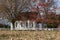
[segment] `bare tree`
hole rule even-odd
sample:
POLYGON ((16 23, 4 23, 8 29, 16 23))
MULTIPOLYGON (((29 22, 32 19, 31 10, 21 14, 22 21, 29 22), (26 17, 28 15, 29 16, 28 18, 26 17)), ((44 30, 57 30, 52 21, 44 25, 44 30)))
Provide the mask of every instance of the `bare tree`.
POLYGON ((14 24, 16 16, 17 16, 17 14, 25 11, 29 11, 30 8, 28 7, 32 4, 30 4, 30 0, 0 0, 1 1, 2 1, 0 5, 0 17, 4 18, 4 17, 9 20, 14 24), (2 16, 1 17, 1 15, 2 15, 2 16))
POLYGON ((29 11, 31 9, 29 8, 31 4, 30 3, 31 0, 0 0, 1 1, 2 1, 0 5, 0 17, 6 19, 7 19, 11 22, 12 22, 14 28, 14 24, 16 20, 14 19, 16 19, 18 15, 16 15, 22 13, 20 12, 29 11))

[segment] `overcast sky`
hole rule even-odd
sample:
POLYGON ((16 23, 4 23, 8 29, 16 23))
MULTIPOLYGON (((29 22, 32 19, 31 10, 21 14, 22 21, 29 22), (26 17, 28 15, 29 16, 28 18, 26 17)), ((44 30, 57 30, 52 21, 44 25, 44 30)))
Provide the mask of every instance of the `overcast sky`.
POLYGON ((60 7, 60 0, 55 0, 57 7, 60 7))

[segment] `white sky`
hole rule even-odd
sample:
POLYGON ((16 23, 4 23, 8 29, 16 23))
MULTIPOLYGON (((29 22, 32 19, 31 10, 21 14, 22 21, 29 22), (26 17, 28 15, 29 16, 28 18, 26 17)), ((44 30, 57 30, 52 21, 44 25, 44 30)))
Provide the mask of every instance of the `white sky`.
POLYGON ((57 7, 60 7, 60 0, 55 0, 57 7))

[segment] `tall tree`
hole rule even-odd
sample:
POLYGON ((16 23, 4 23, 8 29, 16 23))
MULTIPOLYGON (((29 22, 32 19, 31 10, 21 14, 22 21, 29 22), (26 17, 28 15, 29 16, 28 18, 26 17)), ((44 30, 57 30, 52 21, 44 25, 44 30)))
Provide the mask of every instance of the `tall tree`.
POLYGON ((30 4, 30 0, 0 0, 1 1, 2 1, 0 5, 0 15, 3 19, 4 17, 9 20, 13 23, 16 22, 14 21, 18 13, 24 12, 25 11, 29 11, 30 7, 29 9, 30 4), (1 16, 2 13, 3 16, 1 16), (5 16, 5 14, 6 14, 6 15, 5 16))
MULTIPOLYGON (((40 20, 39 22, 42 22, 42 26, 44 23, 47 23, 47 21, 46 20, 48 19, 48 16, 50 11, 52 13, 52 9, 54 9, 54 7, 57 7, 55 6, 56 5, 55 3, 57 2, 54 2, 54 0, 39 0, 39 2, 37 6, 37 9, 38 9, 37 11, 38 11, 39 14, 38 14, 37 20, 40 20), (41 21, 40 16, 41 16, 42 19, 42 21, 41 21), (45 16, 43 16, 44 14, 45 16), (42 15, 42 16, 41 15, 42 15)), ((52 21, 52 20, 49 20, 52 21)), ((55 12, 54 13, 55 13, 55 12)), ((48 21, 49 22, 49 21, 48 21)))

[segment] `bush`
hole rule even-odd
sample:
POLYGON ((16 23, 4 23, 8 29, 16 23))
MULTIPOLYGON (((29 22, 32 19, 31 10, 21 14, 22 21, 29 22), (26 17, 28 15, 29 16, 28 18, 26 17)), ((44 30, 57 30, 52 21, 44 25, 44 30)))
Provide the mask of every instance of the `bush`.
POLYGON ((47 28, 57 28, 57 25, 59 24, 47 24, 47 28))
POLYGON ((7 25, 0 24, 0 28, 11 28, 9 27, 11 26, 7 25))

